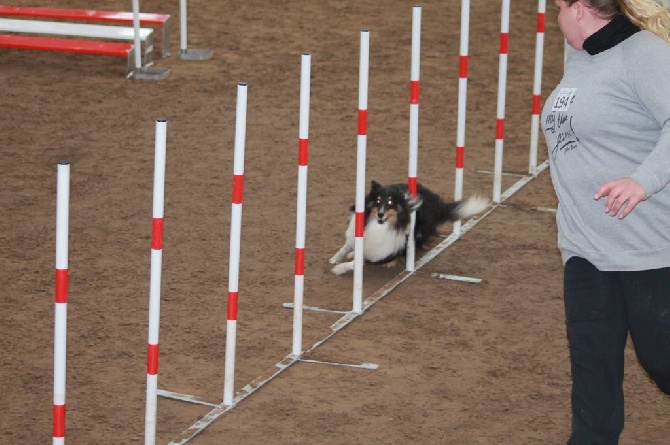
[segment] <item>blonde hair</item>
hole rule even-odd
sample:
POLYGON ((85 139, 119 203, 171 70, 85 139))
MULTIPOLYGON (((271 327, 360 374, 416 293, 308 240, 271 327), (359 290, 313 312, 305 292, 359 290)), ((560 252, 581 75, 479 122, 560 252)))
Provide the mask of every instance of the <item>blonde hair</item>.
MULTIPOLYGON (((606 19, 610 19, 621 12, 633 23, 642 29, 647 30, 655 34, 670 44, 670 4, 668 0, 581 0, 585 5, 594 11, 601 17, 606 19)), ((579 0, 563 0, 570 6, 579 0)))
POLYGON ((670 10, 667 0, 620 0, 620 6, 622 11, 629 19, 633 23, 642 29, 650 31, 666 41, 670 43, 670 10))

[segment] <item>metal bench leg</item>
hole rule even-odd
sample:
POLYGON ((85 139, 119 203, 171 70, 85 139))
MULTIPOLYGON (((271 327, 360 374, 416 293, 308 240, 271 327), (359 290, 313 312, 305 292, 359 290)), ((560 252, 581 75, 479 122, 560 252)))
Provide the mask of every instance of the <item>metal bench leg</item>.
POLYGON ((153 65, 153 58, 154 50, 153 35, 152 35, 148 37, 144 43, 145 47, 144 56, 144 66, 149 66, 153 65))
POLYGON ((134 61, 135 55, 135 48, 133 47, 128 53, 127 70, 126 77, 128 78, 132 77, 135 69, 135 59, 134 61))
POLYGON ((170 28, 172 19, 168 18, 165 22, 162 27, 162 45, 161 54, 163 58, 170 56, 170 28))

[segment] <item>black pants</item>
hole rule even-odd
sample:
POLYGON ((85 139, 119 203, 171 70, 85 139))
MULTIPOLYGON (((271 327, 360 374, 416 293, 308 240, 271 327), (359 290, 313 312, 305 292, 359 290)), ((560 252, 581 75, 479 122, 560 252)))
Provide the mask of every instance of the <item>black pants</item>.
POLYGON ((623 392, 624 352, 629 331, 639 362, 663 393, 670 395, 670 268, 631 272, 602 272, 585 259, 574 257, 567 262, 564 272, 564 294, 567 331, 570 353, 573 384, 572 389, 572 433, 567 445, 616 445, 624 425, 624 396, 623 392))

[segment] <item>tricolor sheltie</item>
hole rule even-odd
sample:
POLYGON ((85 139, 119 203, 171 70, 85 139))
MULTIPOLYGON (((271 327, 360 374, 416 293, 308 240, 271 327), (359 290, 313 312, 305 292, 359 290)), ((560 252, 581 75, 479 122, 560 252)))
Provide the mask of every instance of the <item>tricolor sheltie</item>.
MULTIPOLYGON (((371 187, 365 201, 365 225, 363 237, 364 262, 392 265, 397 257, 404 255, 410 230, 410 214, 416 210, 416 217, 414 235, 415 245, 418 249, 432 236, 436 234, 438 226, 449 221, 456 221, 473 216, 483 211, 488 205, 488 200, 480 196, 474 196, 458 202, 446 202, 438 195, 420 184, 417 184, 417 197, 412 197, 406 184, 396 184, 384 186, 375 181, 371 181, 371 187)), ((334 265, 332 272, 338 275, 354 270, 355 214, 355 206, 351 206, 348 226, 345 234, 346 240, 344 246, 328 261, 334 265)))

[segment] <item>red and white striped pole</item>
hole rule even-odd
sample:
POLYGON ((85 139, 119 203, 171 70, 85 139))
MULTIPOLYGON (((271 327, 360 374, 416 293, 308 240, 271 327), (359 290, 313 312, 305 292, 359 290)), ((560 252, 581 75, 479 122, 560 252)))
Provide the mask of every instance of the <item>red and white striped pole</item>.
POLYGON ((244 175, 244 162, 246 131, 247 99, 247 82, 239 82, 237 90, 236 125, 234 148, 234 161, 230 240, 229 265, 229 285, 227 307, 227 321, 224 380, 223 403, 228 406, 233 405, 233 398, 236 344, 236 326, 238 311, 238 291, 241 230, 244 175))
MULTIPOLYGON (((411 59, 410 100, 409 158, 408 179, 408 188, 413 198, 417 196, 417 192, 418 137, 419 129, 418 125, 419 119, 419 99, 420 77, 420 56, 421 22, 421 5, 413 5, 412 22, 411 59)), ((416 212, 412 212, 410 218, 410 236, 408 237, 406 253, 406 270, 412 272, 415 268, 415 251, 414 230, 416 219, 416 212)))
POLYGON ((139 71, 142 67, 142 61, 141 57, 142 55, 139 30, 140 26, 140 11, 139 0, 132 0, 133 21, 134 33, 134 65, 135 71, 139 71))
POLYGON ((362 313, 362 299, 364 250, 365 208, 365 176, 366 164, 368 101, 369 63, 369 29, 362 29, 360 36, 359 92, 358 128, 357 145, 357 164, 355 214, 354 266, 353 277, 353 313, 362 313))
POLYGON ((292 353, 294 357, 299 357, 302 353, 302 324, 304 289, 305 245, 308 163, 309 129, 311 53, 303 52, 301 59, 300 99, 299 120, 298 165, 298 184, 297 207, 296 236, 295 265, 294 305, 293 318, 293 348, 292 353))
POLYGON ((57 168, 57 198, 56 221, 56 253, 55 276, 55 313, 54 336, 54 382, 53 405, 53 445, 61 445, 65 443, 66 397, 66 356, 67 322, 68 259, 69 209, 70 175, 70 163, 66 161, 59 161, 57 168))
MULTIPOLYGON (((461 23, 460 38, 459 61, 458 106, 457 123, 456 158, 455 185, 454 199, 457 201, 463 199, 463 175, 465 150, 466 110, 467 98, 468 64, 469 30, 470 0, 462 0, 461 5, 461 23)), ((453 223, 453 233, 457 235, 461 234, 461 222, 460 220, 453 223)))
POLYGON ((156 122, 155 137, 155 151, 153 197, 152 224, 151 259, 148 332, 147 363, 146 403, 145 414, 145 445, 155 445, 157 406, 159 345, 160 304, 162 265, 164 202, 164 193, 166 162, 166 148, 167 120, 159 118, 156 122))
POLYGON ((493 202, 497 203, 501 202, 502 174, 504 135, 505 113, 507 74, 507 68, 509 33, 510 0, 502 0, 500 43, 499 69, 497 110, 496 129, 493 190, 493 202))
POLYGON ((546 0, 538 0, 537 26, 534 75, 532 107, 531 133, 529 164, 529 173, 534 175, 537 169, 538 147, 539 130, 540 126, 541 90, 543 63, 546 0))

